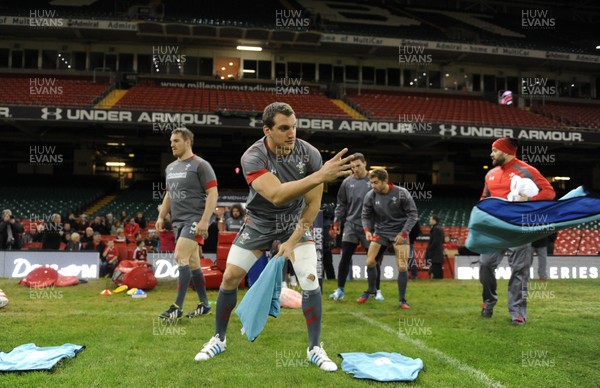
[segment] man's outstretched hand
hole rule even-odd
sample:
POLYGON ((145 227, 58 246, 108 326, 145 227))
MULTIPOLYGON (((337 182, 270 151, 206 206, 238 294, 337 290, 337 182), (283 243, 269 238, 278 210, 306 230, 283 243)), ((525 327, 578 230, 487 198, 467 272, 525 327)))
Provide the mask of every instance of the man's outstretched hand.
POLYGON ((353 155, 348 156, 344 158, 342 157, 348 152, 348 148, 344 148, 339 152, 332 158, 325 163, 319 171, 323 182, 331 182, 335 181, 340 178, 344 178, 352 174, 352 165, 350 162, 355 159, 353 155))

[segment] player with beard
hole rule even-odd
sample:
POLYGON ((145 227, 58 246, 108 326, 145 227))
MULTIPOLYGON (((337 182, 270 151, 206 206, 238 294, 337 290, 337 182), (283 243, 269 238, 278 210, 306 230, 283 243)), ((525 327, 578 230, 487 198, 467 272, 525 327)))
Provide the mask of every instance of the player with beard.
MULTIPOLYGON (((517 146, 510 138, 500 138, 493 142, 490 156, 495 167, 487 173, 481 200, 490 197, 497 197, 506 199, 511 191, 511 180, 514 175, 531 179, 539 189, 539 193, 535 196, 530 198, 522 193, 516 201, 552 200, 555 196, 555 192, 551 185, 537 169, 520 160, 516 156, 517 146)), ((530 243, 516 247, 508 248, 506 252, 511 270, 511 275, 508 285, 508 309, 513 325, 525 325, 527 318, 527 295, 530 260, 530 243)), ((504 249, 493 253, 480 255, 480 282, 483 287, 483 300, 481 316, 485 318, 491 318, 493 314, 493 309, 498 299, 496 291, 497 285, 495 271, 505 254, 504 249)))

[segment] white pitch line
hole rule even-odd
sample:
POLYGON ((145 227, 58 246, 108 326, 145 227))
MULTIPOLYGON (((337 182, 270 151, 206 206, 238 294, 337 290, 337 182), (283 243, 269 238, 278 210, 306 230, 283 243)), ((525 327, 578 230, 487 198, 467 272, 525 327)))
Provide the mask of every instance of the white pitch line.
POLYGON ((395 330, 387 325, 374 320, 360 313, 354 312, 350 314, 387 332, 395 335, 403 339, 421 349, 432 353, 442 360, 454 367, 473 376, 490 387, 498 388, 505 387, 503 384, 494 380, 481 371, 461 362, 457 359, 450 356, 437 349, 429 347, 423 342, 419 340, 413 339, 400 332, 395 330))

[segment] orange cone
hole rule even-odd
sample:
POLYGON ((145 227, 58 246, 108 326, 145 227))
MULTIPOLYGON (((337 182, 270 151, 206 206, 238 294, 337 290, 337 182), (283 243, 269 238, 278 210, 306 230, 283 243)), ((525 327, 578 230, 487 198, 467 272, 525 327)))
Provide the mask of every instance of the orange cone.
POLYGON ((109 289, 105 289, 99 294, 103 296, 108 296, 112 295, 112 293, 109 289))

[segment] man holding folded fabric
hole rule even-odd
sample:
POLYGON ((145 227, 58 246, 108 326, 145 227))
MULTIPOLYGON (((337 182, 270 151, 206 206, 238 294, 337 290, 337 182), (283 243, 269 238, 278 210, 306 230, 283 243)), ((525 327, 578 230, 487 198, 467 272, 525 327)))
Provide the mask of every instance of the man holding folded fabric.
MULTIPOLYGON (((546 178, 535 168, 516 158, 517 144, 508 138, 500 138, 493 142, 490 156, 495 167, 487 173, 481 200, 490 197, 509 198, 517 202, 536 200, 553 200, 556 193, 546 178), (523 193, 511 193, 511 182, 515 176, 519 180, 525 178, 530 180, 529 185, 534 187, 538 193, 530 197, 523 193)), ((511 268, 511 275, 508 285, 508 309, 513 325, 521 326, 526 324, 527 316, 527 297, 531 243, 516 247, 507 247, 506 253, 509 257, 508 261, 511 268)), ((496 269, 504 257, 505 251, 501 250, 493 253, 480 255, 480 282, 483 287, 483 300, 481 316, 485 318, 491 318, 493 314, 493 309, 498 299, 496 291, 497 285, 495 274, 496 269)))

